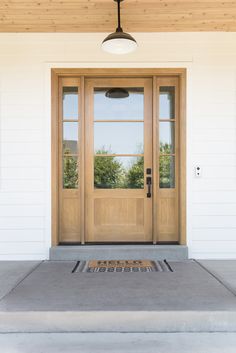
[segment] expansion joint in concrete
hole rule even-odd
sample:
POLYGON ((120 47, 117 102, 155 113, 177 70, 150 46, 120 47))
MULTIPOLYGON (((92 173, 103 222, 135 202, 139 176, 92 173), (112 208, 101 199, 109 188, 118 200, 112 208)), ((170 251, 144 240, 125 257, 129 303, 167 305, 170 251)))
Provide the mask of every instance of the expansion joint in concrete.
POLYGON ((6 297, 21 284, 24 280, 36 270, 44 261, 45 260, 41 261, 36 265, 19 280, 11 289, 0 298, 0 302, 1 301, 6 297))
POLYGON ((230 286, 227 284, 222 280, 214 273, 212 272, 197 260, 195 259, 191 259, 197 264, 204 270, 209 274, 216 280, 225 288, 235 296, 236 296, 236 290, 235 290, 230 286))

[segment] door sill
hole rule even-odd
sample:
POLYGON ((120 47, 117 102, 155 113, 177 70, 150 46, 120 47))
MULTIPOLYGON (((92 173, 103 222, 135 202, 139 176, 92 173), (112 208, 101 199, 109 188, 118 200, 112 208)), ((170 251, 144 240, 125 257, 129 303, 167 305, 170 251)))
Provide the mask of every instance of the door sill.
POLYGON ((158 242, 155 244, 152 243, 154 242, 87 242, 84 244, 79 243, 81 242, 61 242, 57 245, 60 246, 82 246, 99 245, 103 245, 101 246, 108 245, 115 245, 113 246, 120 245, 180 245, 179 242, 166 242, 162 241, 164 242, 158 242))

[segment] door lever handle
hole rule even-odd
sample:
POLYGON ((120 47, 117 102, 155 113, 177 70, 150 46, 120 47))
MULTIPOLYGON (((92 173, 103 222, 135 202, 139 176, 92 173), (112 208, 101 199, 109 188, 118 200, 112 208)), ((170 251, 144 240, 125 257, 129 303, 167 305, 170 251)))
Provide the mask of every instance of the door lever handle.
POLYGON ((152 179, 149 175, 147 178, 146 176, 146 183, 148 187, 147 198, 151 198, 151 189, 152 179))

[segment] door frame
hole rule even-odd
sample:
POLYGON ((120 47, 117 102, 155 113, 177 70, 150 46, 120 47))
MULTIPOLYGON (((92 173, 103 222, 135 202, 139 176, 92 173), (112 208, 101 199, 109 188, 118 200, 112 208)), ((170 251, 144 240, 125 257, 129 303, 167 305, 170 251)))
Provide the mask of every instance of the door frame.
MULTIPOLYGON (((176 76, 179 80, 179 142, 179 206, 179 245, 186 245, 186 69, 184 68, 97 68, 63 68, 52 68, 51 71, 51 222, 52 246, 58 245, 59 225, 59 178, 58 174, 59 162, 59 136, 58 125, 59 103, 59 79, 62 77, 71 77, 80 76, 82 88, 82 96, 84 93, 84 81, 85 77, 148 77, 153 79, 153 97, 155 99, 157 92, 156 77, 167 76, 176 76)), ((153 129, 157 125, 155 113, 157 101, 153 99, 153 129)), ((84 112, 84 97, 81 97, 81 108, 83 114, 84 112)), ((157 223, 154 219, 153 228, 153 232, 157 232, 157 223)), ((83 239, 85 235, 82 235, 82 244, 84 243, 83 239)), ((154 204, 153 214, 156 209, 154 204)), ((81 212, 84 213, 83 206, 81 212)))

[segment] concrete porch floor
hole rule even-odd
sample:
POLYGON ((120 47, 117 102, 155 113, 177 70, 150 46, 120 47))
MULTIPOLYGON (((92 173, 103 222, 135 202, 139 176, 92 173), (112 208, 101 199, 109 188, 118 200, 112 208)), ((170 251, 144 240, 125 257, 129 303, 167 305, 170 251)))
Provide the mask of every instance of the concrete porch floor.
POLYGON ((0 262, 1 291, 0 310, 0 332, 125 332, 217 332, 236 332, 236 268, 236 261, 203 261, 199 263, 194 261, 170 262, 174 272, 137 273, 71 273, 76 261, 48 261, 44 262, 0 262))

